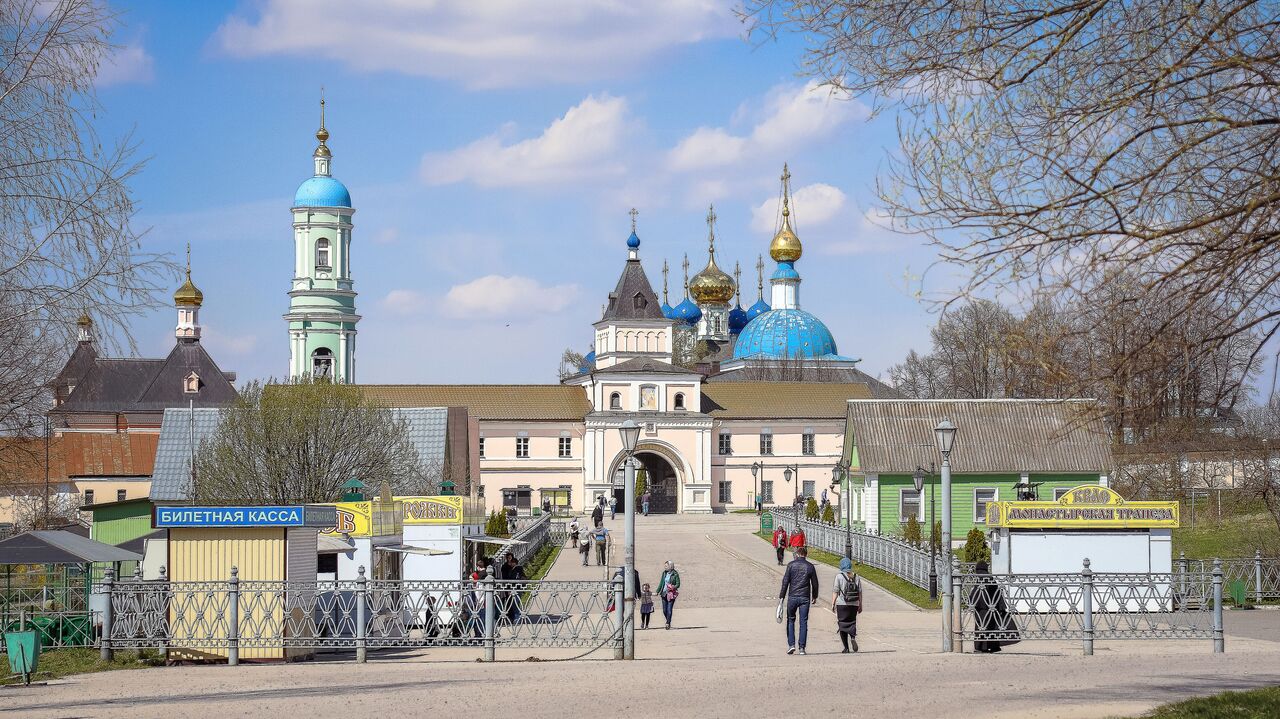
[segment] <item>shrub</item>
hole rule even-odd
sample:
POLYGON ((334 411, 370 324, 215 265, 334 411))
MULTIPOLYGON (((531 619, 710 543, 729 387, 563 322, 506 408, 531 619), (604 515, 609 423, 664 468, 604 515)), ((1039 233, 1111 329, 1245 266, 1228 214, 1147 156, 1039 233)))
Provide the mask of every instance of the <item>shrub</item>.
POLYGON ((961 561, 968 563, 983 561, 989 563, 991 559, 991 551, 986 541, 984 533, 976 527, 969 531, 965 544, 961 551, 961 561))
POLYGON ((903 539, 912 546, 919 547, 922 541, 921 525, 913 514, 908 519, 903 531, 903 539))
POLYGON ((933 524, 930 540, 934 553, 941 554, 941 522, 939 521, 933 524))
POLYGON ((805 504, 805 518, 811 520, 816 521, 819 517, 819 509, 818 504, 813 497, 809 497, 805 504))
POLYGON ((509 531, 507 518, 505 514, 496 510, 490 513, 485 526, 485 533, 490 536, 495 537, 509 537, 509 531))
POLYGON ((832 505, 828 503, 822 511, 821 517, 821 521, 825 523, 832 524, 835 522, 835 513, 832 505))

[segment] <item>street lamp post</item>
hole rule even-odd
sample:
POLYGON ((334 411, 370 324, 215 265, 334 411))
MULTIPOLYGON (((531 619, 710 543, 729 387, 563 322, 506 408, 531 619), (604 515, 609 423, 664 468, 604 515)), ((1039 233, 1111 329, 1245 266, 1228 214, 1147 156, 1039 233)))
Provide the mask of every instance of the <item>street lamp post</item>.
POLYGON ((845 521, 845 557, 852 561, 851 520, 852 490, 848 485, 848 470, 843 463, 837 463, 832 471, 832 487, 833 491, 837 486, 841 487, 842 514, 845 521))
MULTIPOLYGON (((936 601, 938 596, 934 528, 936 524, 936 511, 934 499, 934 493, 931 485, 930 500, 930 516, 929 539, 930 552, 929 575, 929 595, 931 601, 936 601)), ((918 496, 922 497, 925 475, 923 468, 917 467, 913 479, 918 496)), ((930 471, 930 477, 934 473, 930 471)))
POLYGON ((619 430, 626 455, 624 477, 624 597, 622 610, 624 620, 623 655, 624 659, 634 659, 635 640, 634 609, 636 592, 635 579, 635 476, 634 453, 638 442, 641 426, 628 418, 622 424, 619 430))
POLYGON ((755 499, 757 506, 757 513, 762 515, 763 505, 763 499, 760 494, 761 484, 763 480, 762 474, 765 465, 761 462, 754 462, 751 466, 751 471, 755 485, 755 499))
POLYGON ((799 468, 797 463, 792 465, 786 465, 783 471, 784 481, 790 482, 794 473, 796 481, 795 489, 793 497, 793 507, 798 505, 800 479, 798 475, 799 468))
POLYGON ((943 652, 952 652, 952 611, 956 599, 953 595, 952 579, 952 557, 951 534, 952 524, 951 471, 950 458, 957 429, 948 419, 944 418, 935 428, 935 437, 938 449, 942 456, 941 473, 942 497, 943 510, 941 540, 943 556, 943 584, 942 588, 943 608, 943 652))

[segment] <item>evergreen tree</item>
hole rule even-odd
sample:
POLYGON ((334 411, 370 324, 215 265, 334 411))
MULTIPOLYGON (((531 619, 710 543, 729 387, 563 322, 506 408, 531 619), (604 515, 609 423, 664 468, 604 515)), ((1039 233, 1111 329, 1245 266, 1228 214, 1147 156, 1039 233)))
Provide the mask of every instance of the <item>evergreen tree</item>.
POLYGON ((920 524, 914 515, 910 515, 904 527, 903 536, 905 541, 915 547, 919 547, 922 541, 922 536, 920 524))
POLYGON ((984 533, 976 527, 969 531, 965 544, 961 551, 961 561, 968 563, 973 563, 981 561, 990 562, 991 558, 991 551, 986 541, 984 533))
POLYGON ((821 521, 825 523, 831 524, 835 523, 835 514, 833 506, 828 503, 822 511, 821 521))
POLYGON ((805 518, 813 521, 817 521, 819 517, 819 509, 818 504, 813 497, 809 497, 805 504, 805 518))

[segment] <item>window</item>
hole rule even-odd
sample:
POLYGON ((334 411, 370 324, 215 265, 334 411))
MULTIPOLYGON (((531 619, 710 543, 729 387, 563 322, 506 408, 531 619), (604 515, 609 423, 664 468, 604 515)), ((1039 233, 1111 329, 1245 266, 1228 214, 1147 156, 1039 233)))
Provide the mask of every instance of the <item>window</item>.
POLYGON ((643 310, 647 305, 647 301, 642 293, 636 293, 633 298, 633 308, 637 310, 643 310))
POLYGON ((317 573, 322 574, 337 574, 337 553, 317 554, 317 573))
POLYGON ((677 393, 674 397, 674 408, 677 410, 686 410, 685 401, 685 395, 682 393, 677 393))
POLYGON ((183 380, 183 389, 184 393, 191 394, 198 393, 199 389, 200 381, 199 375, 194 372, 190 372, 183 380))
POLYGON ((773 455, 773 439, 771 431, 767 429, 763 429, 760 435, 760 455, 773 455))
POLYGON ((920 494, 913 489, 900 489, 899 508, 899 522, 905 524, 910 516, 915 516, 918 521, 923 521, 922 506, 920 494))
POLYGON ((620 410, 622 409, 620 393, 615 392, 610 395, 609 408, 613 410, 620 410))
POLYGON ((330 255, 329 240, 326 238, 320 238, 316 244, 316 265, 317 269, 330 269, 330 255))
POLYGON ((806 431, 802 436, 802 454, 807 455, 815 455, 815 434, 811 431, 806 431))
POLYGON ((720 481, 718 485, 719 495, 719 502, 722 504, 728 504, 732 502, 731 481, 720 481))
POLYGON ((732 455, 732 450, 731 441, 732 437, 730 433, 722 432, 718 436, 718 453, 723 456, 732 455))
POLYGON ((657 387, 652 385, 645 385, 640 387, 640 410, 657 410, 657 387))
POLYGON ((761 482, 761 499, 762 503, 774 503, 773 490, 773 480, 765 480, 761 482))
POLYGON ((312 353, 312 376, 315 378, 330 378, 333 374, 333 353, 327 348, 319 348, 312 353))
POLYGON ((116 492, 116 501, 118 502, 125 501, 127 497, 127 491, 123 489, 118 489, 116 492))
POLYGON ((815 494, 815 481, 811 480, 806 480, 802 482, 802 488, 801 492, 804 497, 809 498, 814 498, 815 494))
POLYGON ((997 500, 998 493, 996 489, 988 488, 978 488, 974 490, 974 523, 985 523, 988 504, 997 500))
POLYGON ((90 489, 86 489, 83 494, 83 504, 88 505, 92 505, 94 502, 94 490, 90 489))
POLYGON ((1053 501, 1059 501, 1062 497, 1062 496, 1069 492, 1071 488, 1065 487, 1058 487, 1053 489, 1053 501))
POLYGON ((559 458, 572 458, 572 437, 559 437, 559 458))
POLYGON ((516 437, 516 458, 529 458, 529 437, 516 437))
POLYGON ((478 445, 479 455, 480 459, 485 457, 485 439, 482 435, 478 440, 478 445))

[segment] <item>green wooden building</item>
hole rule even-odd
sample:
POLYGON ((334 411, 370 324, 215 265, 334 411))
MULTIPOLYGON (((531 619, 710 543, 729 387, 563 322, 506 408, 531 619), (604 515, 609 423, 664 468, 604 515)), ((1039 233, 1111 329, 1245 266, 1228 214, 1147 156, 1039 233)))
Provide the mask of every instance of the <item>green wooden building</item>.
MULTIPOLYGON (((152 510, 154 505, 148 497, 91 505, 85 508, 92 514, 92 523, 90 529, 90 538, 105 544, 119 546, 153 533, 152 510)), ((133 574, 136 562, 123 562, 120 571, 126 575, 133 574)), ((101 568, 94 566, 95 575, 100 576, 101 568)))
POLYGON ((1109 439, 1099 421, 1088 413, 1091 400, 849 400, 843 458, 850 470, 840 495, 852 499, 841 515, 851 516, 854 526, 887 534, 901 534, 913 513, 927 537, 932 498, 939 523, 945 510, 941 503, 941 454, 936 443, 935 428, 945 418, 958 428, 951 453, 952 501, 951 512, 953 541, 960 543, 973 526, 984 527, 987 503, 1021 498, 1056 499, 1069 488, 1085 484, 1106 484, 1112 466, 1109 439), (924 492, 915 491, 914 476, 918 468, 925 474, 924 492))

